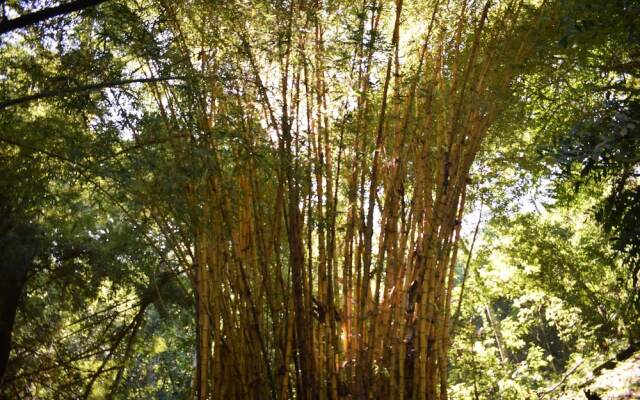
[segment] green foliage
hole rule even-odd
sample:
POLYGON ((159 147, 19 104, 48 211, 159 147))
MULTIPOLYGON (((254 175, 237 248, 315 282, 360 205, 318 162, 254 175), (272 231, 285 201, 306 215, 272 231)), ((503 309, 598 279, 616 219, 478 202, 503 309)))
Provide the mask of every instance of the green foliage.
MULTIPOLYGON (((288 2, 252 2, 245 4, 199 1, 189 3, 211 19, 208 23, 190 21, 191 29, 176 36, 169 7, 146 1, 116 1, 32 27, 0 43, 0 102, 39 93, 60 91, 142 75, 180 78, 157 85, 134 85, 68 93, 0 110, 0 235, 19 225, 25 233, 21 246, 35 254, 18 313, 9 370, 0 393, 11 398, 99 398, 112 394, 114 399, 188 398, 192 382, 195 333, 192 293, 185 290, 190 281, 181 269, 179 250, 188 255, 195 241, 193 223, 202 219, 204 210, 188 208, 185 193, 189 183, 204 191, 206 180, 233 175, 247 166, 268 191, 278 186, 279 160, 257 109, 248 108, 244 90, 252 75, 238 30, 245 28, 254 48, 278 61, 285 41, 288 2), (202 111, 210 84, 221 93, 218 106, 225 109, 208 125, 202 111), (198 69, 203 57, 217 60, 216 71, 198 69), (248 27, 238 23, 250 18, 261 22, 248 27), (204 51, 200 38, 210 41, 204 51)), ((488 224, 483 227, 472 258, 451 355, 451 398, 533 399, 581 362, 581 366, 567 381, 569 386, 581 382, 588 370, 630 341, 640 340, 640 144, 638 52, 639 5, 637 1, 562 1, 557 15, 548 17, 549 34, 534 38, 538 54, 524 64, 512 66, 516 79, 509 93, 495 93, 496 100, 513 103, 493 126, 474 164, 468 203, 488 209, 488 224)), ((362 68, 364 60, 353 60, 352 44, 362 42, 380 54, 390 48, 371 28, 358 4, 340 4, 340 13, 312 16, 326 19, 333 29, 323 56, 345 70, 362 68)), ((354 147, 357 118, 349 112, 333 125, 345 131, 343 149, 354 147)), ((242 195, 232 180, 218 179, 216 188, 233 204, 242 195)), ((339 99, 353 89, 343 76, 327 94, 339 99)), ((407 20, 423 19, 423 3, 408 4, 407 20)), ((368 122, 373 127, 381 99, 371 95, 368 122)), ((21 13, 40 2, 10 1, 8 7, 21 13)), ((436 100, 446 106, 450 88, 438 88, 436 100)), ((370 86, 381 86, 376 61, 370 86)), ((263 193, 262 213, 269 213, 266 203, 275 193, 263 193)), ((310 166, 301 161, 295 172, 307 175, 310 166)), ((519 43, 508 42, 505 52, 517 52, 519 43)), ((374 150, 372 141, 363 152, 369 158, 374 150)), ((237 215, 229 213, 227 223, 235 224, 237 215)), ((300 139, 298 152, 311 146, 300 139)), ((534 8, 525 5, 521 11, 533 15, 534 8)), ((189 12, 179 18, 196 19, 189 12)), ((313 69, 315 60, 304 60, 313 69)))
POLYGON ((469 281, 454 353, 465 357, 456 360, 452 380, 461 382, 453 388, 464 398, 472 398, 473 378, 481 398, 515 399, 534 396, 581 360, 586 359, 581 368, 584 373, 602 361, 603 356, 626 346, 627 338, 633 338, 638 329, 639 314, 630 304, 634 291, 624 284, 625 270, 621 259, 617 258, 605 235, 588 217, 588 211, 548 208, 542 215, 535 213, 516 215, 507 220, 498 219, 485 229, 469 281), (495 314, 498 324, 492 323, 487 316, 487 307, 495 314), (505 352, 502 359, 497 335, 501 336, 505 352))
POLYGON ((496 126, 496 132, 484 143, 475 170, 472 198, 476 208, 482 201, 486 225, 481 231, 480 248, 475 250, 455 342, 452 396, 456 398, 533 398, 546 395, 553 399, 572 387, 581 397, 579 386, 586 382, 595 366, 616 352, 637 341, 639 332, 637 240, 640 236, 638 218, 638 91, 638 24, 640 8, 637 1, 566 1, 559 16, 560 26, 556 48, 540 47, 552 57, 549 63, 528 65, 531 71, 518 81, 513 105, 496 126), (507 357, 502 356, 495 330, 500 330, 507 357), (492 324, 487 316, 487 307, 494 311, 499 325, 492 324))
MULTIPOLYGON (((609 191, 594 206, 594 216, 613 240, 615 249, 624 255, 628 265, 631 287, 637 288, 640 270, 640 185, 638 179, 638 169, 640 165, 640 129, 637 117, 640 108, 637 100, 611 100, 591 118, 581 122, 567 135, 561 138, 560 143, 551 151, 561 169, 561 177, 566 182, 572 183, 576 191, 588 185, 604 185, 609 191)), ((640 298, 636 296, 635 303, 636 309, 640 309, 640 298)))

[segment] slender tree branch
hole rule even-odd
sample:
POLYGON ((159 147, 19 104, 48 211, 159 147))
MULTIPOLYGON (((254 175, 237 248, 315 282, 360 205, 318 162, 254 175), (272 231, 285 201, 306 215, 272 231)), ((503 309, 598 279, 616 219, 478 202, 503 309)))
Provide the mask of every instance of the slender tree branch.
POLYGON ((483 206, 483 200, 481 199, 479 216, 477 221, 472 240, 465 265, 461 286, 460 293, 457 305, 456 310, 453 316, 452 331, 456 331, 455 330, 458 324, 461 310, 461 306, 464 298, 464 291, 472 259, 474 249, 477 237, 482 220, 483 206))
POLYGON ((570 376, 575 372, 577 371, 579 367, 583 364, 585 360, 583 359, 578 362, 573 368, 566 373, 558 383, 549 389, 541 393, 538 393, 538 399, 540 400, 544 398, 546 396, 550 394, 559 388, 568 378, 570 376))
POLYGON ((140 78, 119 80, 85 85, 78 86, 70 88, 64 88, 53 90, 45 91, 31 95, 8 100, 0 102, 0 110, 13 106, 22 104, 41 99, 62 96, 72 94, 85 92, 126 85, 134 83, 146 83, 173 80, 180 80, 185 79, 182 77, 157 77, 153 78, 140 78))

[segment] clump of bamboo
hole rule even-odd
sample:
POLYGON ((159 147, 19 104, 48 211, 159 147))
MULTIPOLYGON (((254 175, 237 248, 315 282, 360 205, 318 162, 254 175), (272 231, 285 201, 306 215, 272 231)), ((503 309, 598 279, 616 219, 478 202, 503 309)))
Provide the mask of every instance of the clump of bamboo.
POLYGON ((159 226, 188 270, 196 305, 197 325, 195 398, 298 399, 379 398, 410 399, 446 399, 450 319, 455 268, 470 168, 481 142, 505 103, 516 66, 533 51, 527 43, 540 11, 520 0, 499 2, 433 1, 418 5, 364 0, 358 5, 295 1, 233 6, 202 3, 195 12, 190 5, 162 3, 170 22, 170 30, 198 89, 192 97, 158 84, 152 93, 167 128, 183 132, 167 148, 173 168, 194 167, 199 173, 183 179, 182 194, 187 216, 151 208, 159 226), (335 19, 344 14, 356 16, 348 21, 356 39, 339 49, 329 39, 345 34, 335 19), (422 27, 418 40, 413 43, 403 29, 422 27), (338 50, 348 54, 348 62, 333 64, 332 59, 338 50))

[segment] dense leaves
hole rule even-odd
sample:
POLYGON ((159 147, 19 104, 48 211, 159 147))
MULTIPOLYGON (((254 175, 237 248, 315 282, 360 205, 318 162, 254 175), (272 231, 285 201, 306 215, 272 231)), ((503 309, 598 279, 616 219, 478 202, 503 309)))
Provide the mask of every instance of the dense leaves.
POLYGON ((3 2, 0 28, 22 16, 53 7, 61 11, 0 34, 0 398, 167 398, 337 399, 342 398, 513 399, 576 396, 597 366, 640 339, 640 2, 631 0, 487 1, 350 2, 165 0, 64 2, 16 1, 3 2))

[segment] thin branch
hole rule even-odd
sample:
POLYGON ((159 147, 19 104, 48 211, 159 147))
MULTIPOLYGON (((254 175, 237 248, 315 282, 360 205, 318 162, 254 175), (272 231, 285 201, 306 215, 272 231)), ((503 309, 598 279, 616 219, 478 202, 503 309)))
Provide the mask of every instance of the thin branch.
POLYGON ((566 373, 558 383, 551 388, 542 393, 538 393, 538 399, 540 400, 544 398, 546 396, 553 392, 561 386, 568 378, 570 376, 583 364, 585 360, 584 359, 580 361, 571 369, 571 370, 566 373))
POLYGON ((483 200, 481 199, 479 215, 478 221, 477 221, 472 240, 468 254, 466 262, 462 280, 460 293, 457 305, 456 310, 453 316, 452 331, 454 331, 458 324, 463 300, 465 285, 472 260, 473 252, 475 245, 480 226, 482 221, 483 205, 483 200))
POLYGON ((173 80, 180 80, 185 79, 182 77, 159 77, 155 78, 144 78, 128 79, 91 84, 68 88, 45 91, 31 95, 25 96, 0 102, 0 110, 13 106, 30 102, 36 100, 67 95, 72 94, 98 90, 106 88, 121 86, 136 83, 146 83, 173 80))

